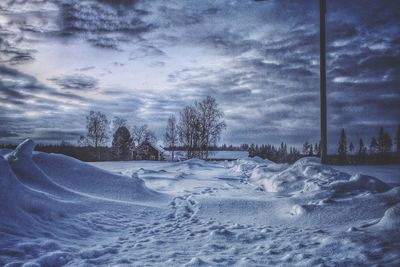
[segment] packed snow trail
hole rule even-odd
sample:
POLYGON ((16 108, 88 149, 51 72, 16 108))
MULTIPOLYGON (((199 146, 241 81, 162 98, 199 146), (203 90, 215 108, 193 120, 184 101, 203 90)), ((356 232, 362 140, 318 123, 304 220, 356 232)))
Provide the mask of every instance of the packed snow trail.
POLYGON ((313 158, 303 159, 293 165, 279 164, 257 158, 248 158, 230 162, 207 162, 195 160, 174 163, 168 162, 105 162, 93 163, 97 168, 65 156, 32 152, 34 143, 26 140, 16 151, 0 150, 0 265, 11 266, 236 266, 367 266, 375 265, 394 266, 400 265, 400 187, 393 188, 373 177, 362 175, 349 175, 321 165, 313 158))

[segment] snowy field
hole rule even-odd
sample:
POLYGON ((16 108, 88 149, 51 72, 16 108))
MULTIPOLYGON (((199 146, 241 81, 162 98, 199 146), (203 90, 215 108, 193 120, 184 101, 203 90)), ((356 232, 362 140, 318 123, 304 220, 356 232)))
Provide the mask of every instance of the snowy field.
POLYGON ((180 162, 103 162, 87 164, 65 156, 32 152, 34 145, 32 141, 26 141, 14 151, 0 149, 0 266, 13 266, 400 266, 400 188, 378 180, 380 172, 373 169, 364 168, 361 175, 349 170, 343 172, 320 164, 316 158, 304 158, 292 165, 278 164, 258 158, 246 158, 230 162, 206 162, 199 160, 180 162))

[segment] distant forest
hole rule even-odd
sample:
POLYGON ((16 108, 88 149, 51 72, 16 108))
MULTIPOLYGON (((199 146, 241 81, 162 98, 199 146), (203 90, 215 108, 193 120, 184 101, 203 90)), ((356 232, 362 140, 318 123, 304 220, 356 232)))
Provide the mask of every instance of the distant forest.
MULTIPOLYGON (((320 155, 320 144, 305 142, 301 150, 295 147, 289 146, 282 141, 279 145, 265 144, 217 145, 222 132, 226 127, 223 113, 218 107, 216 100, 212 96, 208 96, 202 100, 194 102, 194 104, 183 107, 179 114, 178 119, 173 114, 168 117, 166 124, 165 132, 163 136, 164 150, 170 151, 170 159, 174 160, 174 151, 185 151, 186 159, 197 158, 207 160, 211 151, 248 151, 251 158, 256 156, 279 163, 292 163, 303 157, 320 155)), ((90 111, 86 118, 86 134, 81 136, 76 146, 63 141, 59 144, 44 145, 39 143, 35 150, 44 152, 64 154, 85 161, 116 161, 137 159, 137 155, 149 153, 149 145, 158 148, 156 135, 151 131, 147 125, 129 127, 126 119, 116 117, 110 122, 106 115, 99 111, 90 111)), ((367 146, 361 137, 356 144, 347 140, 345 129, 341 130, 338 143, 337 153, 328 155, 328 164, 385 164, 400 163, 400 125, 394 138, 381 127, 377 137, 373 137, 367 146)), ((2 144, 0 148, 13 149, 17 146, 10 144, 2 144)))
MULTIPOLYGON (((400 127, 398 127, 394 141, 390 135, 381 128, 377 137, 373 137, 367 146, 361 137, 356 145, 347 141, 345 130, 342 129, 339 137, 337 153, 328 156, 329 163, 342 165, 355 164, 389 164, 400 163, 400 127)), ((301 151, 294 147, 289 147, 283 142, 278 146, 268 144, 264 144, 218 145, 209 146, 208 151, 248 151, 250 157, 258 156, 262 158, 271 160, 278 163, 292 163, 303 157, 310 156, 319 156, 319 144, 304 143, 301 151)), ((60 144, 52 144, 46 145, 42 144, 38 144, 34 150, 42 152, 64 154, 78 159, 84 161, 104 161, 121 160, 115 157, 115 152, 112 146, 100 146, 96 149, 91 145, 81 146, 72 145, 62 141, 60 144)), ((176 146, 173 148, 167 146, 164 150, 185 151, 185 146, 176 146)), ((16 145, 10 144, 1 144, 0 149, 15 149, 16 145)))

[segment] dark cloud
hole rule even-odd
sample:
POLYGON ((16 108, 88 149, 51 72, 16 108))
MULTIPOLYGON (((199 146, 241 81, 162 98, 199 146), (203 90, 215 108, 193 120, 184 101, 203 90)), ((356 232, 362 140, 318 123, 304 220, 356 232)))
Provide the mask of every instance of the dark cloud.
POLYGON ((57 85, 64 89, 75 90, 83 90, 83 91, 96 89, 98 85, 98 80, 91 77, 82 75, 65 75, 67 76, 49 78, 51 79, 48 79, 53 82, 57 85))
MULTIPOLYGON (((21 72, 15 69, 0 65, 0 77, 3 79, 0 82, 0 93, 7 97, 10 101, 14 100, 31 99, 35 98, 39 99, 41 98, 40 94, 45 94, 61 98, 61 101, 66 98, 66 99, 85 100, 81 96, 69 93, 60 92, 50 87, 38 82, 36 78, 30 75, 21 72)), ((96 81, 91 78, 82 76, 81 79, 75 79, 75 85, 88 88, 93 88, 89 86, 95 85, 96 81)), ((71 80, 70 86, 74 85, 71 80)), ((65 86, 68 86, 65 79, 65 86)))
POLYGON ((82 37, 95 46, 102 48, 119 49, 121 44, 129 42, 136 39, 141 39, 142 34, 149 32, 155 27, 153 24, 144 22, 145 21, 141 18, 149 13, 143 10, 135 8, 136 1, 92 1, 64 1, 61 6, 62 14, 62 34, 68 36, 78 36, 82 37))
POLYGON ((12 140, 18 140, 23 139, 39 126, 44 127, 51 127, 60 122, 61 118, 67 119, 72 118, 71 114, 66 113, 65 110, 80 113, 79 104, 86 102, 86 98, 76 94, 60 92, 53 88, 45 85, 37 81, 34 77, 4 66, 0 66, 0 103, 2 114, 0 121, 1 129, 3 129, 3 133, 13 133, 13 135, 7 134, 0 139, 1 142, 6 142, 12 140))
POLYGON ((354 24, 347 23, 339 21, 329 21, 331 22, 329 23, 333 25, 331 28, 332 32, 329 34, 331 39, 337 41, 345 40, 353 38, 357 36, 358 34, 358 30, 354 24))
POLYGON ((55 18, 51 10, 49 12, 49 8, 52 4, 54 7, 53 1, 48 0, 16 1, 9 1, 8 0, 0 2, 0 17, 2 18, 0 22, 0 63, 4 63, 14 65, 28 63, 34 60, 35 50, 29 48, 31 43, 37 42, 39 39, 56 30, 56 25, 55 18))
POLYGON ((7 129, 0 128, 0 138, 18 137, 18 134, 16 132, 12 131, 11 131, 7 129))
POLYGON ((52 90, 45 86, 40 84, 34 77, 20 72, 15 69, 7 67, 3 65, 0 65, 0 76, 2 80, 0 84, 1 93, 2 93, 9 97, 13 97, 24 98, 28 97, 29 92, 46 91, 48 92, 52 90))
POLYGON ((8 63, 13 65, 25 63, 32 61, 34 59, 33 54, 36 51, 32 50, 18 48, 16 44, 13 44, 9 39, 8 41, 7 35, 1 35, 0 40, 0 63, 8 63))

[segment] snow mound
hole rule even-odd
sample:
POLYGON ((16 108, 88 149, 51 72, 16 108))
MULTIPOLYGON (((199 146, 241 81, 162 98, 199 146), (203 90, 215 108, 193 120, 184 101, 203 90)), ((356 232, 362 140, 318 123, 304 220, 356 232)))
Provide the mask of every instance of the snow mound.
POLYGON ((183 266, 191 267, 210 266, 211 266, 210 264, 200 258, 196 257, 193 258, 186 264, 183 266))
POLYGON ((393 188, 388 191, 381 194, 378 196, 387 204, 392 205, 397 203, 400 202, 400 186, 393 188))
POLYGON ((32 139, 27 139, 17 146, 17 147, 13 153, 13 157, 14 156, 17 158, 31 157, 35 146, 35 144, 32 139))
POLYGON ((315 205, 301 205, 297 204, 293 206, 290 213, 291 215, 298 216, 306 214, 313 210, 314 206, 315 205))
POLYGON ((35 146, 34 141, 27 139, 19 145, 17 147, 14 151, 6 155, 5 156, 13 172, 18 178, 20 182, 32 188, 42 192, 51 193, 55 196, 71 196, 75 194, 57 184, 48 176, 33 162, 32 157, 33 150, 35 146))
POLYGON ((301 166, 313 164, 319 164, 321 163, 320 158, 316 157, 305 157, 303 158, 302 158, 296 161, 293 165, 296 166, 301 166))
POLYGON ((104 199, 132 202, 150 200, 154 200, 164 196, 148 188, 147 188, 143 180, 135 176, 130 177, 116 174, 103 170, 64 155, 41 153, 34 153, 33 160, 37 166, 57 183, 68 189, 82 194, 104 199))
POLYGON ((272 166, 274 166, 279 165, 269 160, 260 158, 261 157, 255 156, 257 157, 251 157, 239 159, 235 161, 232 162, 228 167, 232 168, 232 170, 238 173, 244 173, 245 175, 252 170, 256 168, 272 166))
POLYGON ((385 192, 391 189, 391 186, 390 186, 383 182, 373 177, 359 174, 358 174, 351 176, 348 181, 339 181, 331 183, 331 188, 332 188, 338 193, 344 192, 359 191, 383 192, 385 192))
POLYGON ((312 194, 323 192, 331 192, 333 196, 338 196, 351 194, 355 194, 366 191, 371 192, 385 192, 391 189, 391 186, 373 177, 358 174, 352 176, 346 173, 341 172, 328 166, 322 165, 318 158, 310 157, 299 159, 291 166, 273 163, 266 166, 255 166, 250 175, 250 180, 260 185, 268 192, 279 193, 289 195, 309 193, 312 194))
POLYGON ((394 230, 398 231, 398 230, 400 223, 400 203, 397 203, 397 204, 391 207, 385 211, 384 215, 381 219, 377 225, 378 226, 386 230, 394 230))
POLYGON ((16 231, 24 229, 34 229, 38 225, 37 221, 43 219, 45 220, 63 217, 65 213, 69 212, 77 208, 76 204, 72 201, 61 200, 60 198, 52 194, 51 194, 37 190, 23 184, 15 174, 8 161, 2 156, 0 156, 0 226, 7 227, 5 232, 1 231, 2 234, 7 233, 13 233, 16 231))
POLYGON ((96 168, 84 163, 66 156, 41 153, 32 153, 35 146, 33 141, 28 139, 23 142, 13 151, 9 151, 4 156, 0 155, 0 225, 11 225, 15 222, 32 226, 34 225, 32 216, 46 219, 57 216, 61 216, 71 210, 78 210, 79 203, 91 199, 95 201, 112 201, 116 200, 131 201, 140 201, 154 199, 163 195, 147 188, 142 180, 113 174, 96 168))

